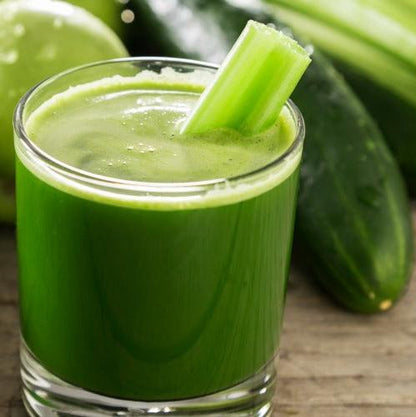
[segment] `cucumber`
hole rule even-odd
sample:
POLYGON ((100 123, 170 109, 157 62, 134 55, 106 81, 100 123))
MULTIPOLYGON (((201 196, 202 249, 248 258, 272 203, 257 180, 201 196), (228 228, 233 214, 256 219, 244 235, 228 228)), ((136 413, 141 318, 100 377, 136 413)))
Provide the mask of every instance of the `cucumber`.
POLYGON ((416 153, 416 107, 385 88, 375 84, 355 70, 340 63, 336 63, 337 68, 341 71, 344 76, 369 111, 376 119, 386 138, 389 138, 389 145, 394 155, 399 162, 401 168, 405 176, 410 194, 416 198, 416 161, 415 157, 416 153), (415 140, 408 140, 413 137, 415 140))
MULTIPOLYGON (((400 172, 379 131, 363 106, 333 67, 319 52, 314 51, 312 63, 292 96, 305 118, 307 129, 299 199, 295 240, 318 281, 340 303, 351 310, 364 313, 373 313, 389 309, 404 291, 412 270, 413 247, 409 204, 400 172)), ((274 16, 256 10, 236 6, 221 0, 164 0, 164 7, 156 0, 130 0, 129 4, 136 16, 134 34, 128 43, 132 53, 189 57, 220 63, 249 19, 271 24, 289 33, 289 29, 277 21, 274 16)))
POLYGON ((416 72, 416 3, 412 0, 333 0, 264 0, 271 6, 270 10, 282 17, 298 31, 340 63, 339 69, 344 73, 354 89, 377 121, 408 182, 411 193, 416 195, 416 72))

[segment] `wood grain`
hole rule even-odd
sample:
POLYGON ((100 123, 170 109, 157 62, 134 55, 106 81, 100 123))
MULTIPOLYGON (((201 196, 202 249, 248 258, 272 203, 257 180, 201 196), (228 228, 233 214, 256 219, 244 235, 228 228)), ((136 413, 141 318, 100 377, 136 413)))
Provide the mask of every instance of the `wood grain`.
MULTIPOLYGON (((407 292, 395 308, 384 314, 368 317, 350 313, 336 305, 301 272, 293 269, 288 294, 284 331, 279 362, 279 379, 275 401, 275 417, 416 417, 416 279, 412 280, 407 292)), ((21 403, 18 373, 18 347, 19 339, 16 277, 17 273, 14 229, 2 227, 0 231, 0 417, 26 417, 21 403)), ((413 209, 416 227, 416 203, 413 209)))

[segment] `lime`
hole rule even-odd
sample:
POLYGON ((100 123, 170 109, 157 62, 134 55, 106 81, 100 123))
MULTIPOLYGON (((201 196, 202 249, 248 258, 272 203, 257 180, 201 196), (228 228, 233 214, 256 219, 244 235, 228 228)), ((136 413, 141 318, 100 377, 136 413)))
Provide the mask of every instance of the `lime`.
POLYGON ((87 10, 94 15, 99 18, 111 28, 120 36, 122 36, 123 28, 123 23, 121 18, 121 14, 123 9, 123 5, 125 1, 113 0, 66 0, 75 5, 83 8, 87 10))
POLYGON ((75 66, 95 61, 126 56, 127 52, 122 43, 112 30, 87 11, 64 2, 52 0, 40 0, 35 2, 23 0, 7 0, 0 3, 0 98, 1 102, 0 111, 0 177, 14 177, 14 162, 12 117, 15 106, 22 95, 31 87, 47 77, 75 66))

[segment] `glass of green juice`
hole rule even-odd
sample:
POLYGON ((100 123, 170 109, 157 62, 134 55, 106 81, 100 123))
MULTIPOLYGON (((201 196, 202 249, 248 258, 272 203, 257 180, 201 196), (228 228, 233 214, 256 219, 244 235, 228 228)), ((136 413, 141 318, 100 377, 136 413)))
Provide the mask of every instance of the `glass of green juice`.
POLYGON ((35 87, 22 98, 15 112, 15 133, 18 223, 19 281, 22 342, 21 363, 24 405, 32 416, 74 416, 205 415, 266 416, 271 414, 271 401, 275 388, 275 362, 280 338, 292 242, 299 169, 304 136, 303 118, 293 103, 288 102, 274 126, 261 134, 245 136, 227 128, 193 136, 179 135, 179 127, 189 115, 204 88, 212 81, 217 66, 200 62, 162 58, 131 58, 87 65, 52 77, 35 87))

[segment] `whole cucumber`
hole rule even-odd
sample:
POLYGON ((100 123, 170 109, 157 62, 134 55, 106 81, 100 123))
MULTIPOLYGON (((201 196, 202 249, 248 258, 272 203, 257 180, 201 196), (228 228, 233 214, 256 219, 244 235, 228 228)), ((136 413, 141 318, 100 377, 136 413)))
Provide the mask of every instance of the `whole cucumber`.
MULTIPOLYGON (((412 270, 413 247, 409 204, 401 175, 379 131, 363 106, 333 67, 321 54, 314 51, 313 62, 292 97, 305 117, 307 130, 297 215, 296 242, 302 248, 317 279, 332 296, 349 309, 364 313, 373 313, 389 309, 403 292, 412 270)), ((159 0, 129 0, 136 17, 128 43, 132 53, 187 57, 220 63, 250 18, 288 30, 272 16, 255 10, 235 6, 222 0, 163 0, 163 8, 159 0)))
POLYGON ((374 117, 385 136, 387 141, 405 176, 410 194, 416 196, 416 116, 416 106, 401 98, 385 88, 376 84, 356 71, 342 64, 337 63, 337 67, 342 73, 366 107, 374 117))

